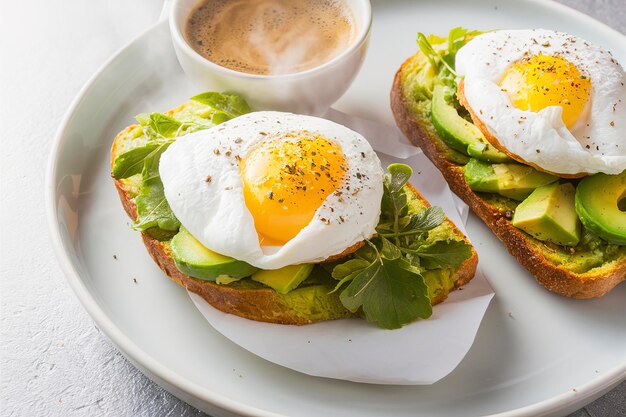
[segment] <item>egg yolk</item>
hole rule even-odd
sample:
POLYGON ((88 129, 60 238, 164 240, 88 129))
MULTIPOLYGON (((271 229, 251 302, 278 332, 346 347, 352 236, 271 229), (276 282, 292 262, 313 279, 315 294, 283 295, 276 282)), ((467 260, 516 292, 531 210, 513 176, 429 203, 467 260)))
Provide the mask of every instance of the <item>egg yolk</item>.
POLYGON ((240 161, 240 170, 243 182, 243 190, 246 205, 253 217, 261 245, 282 245, 294 237, 303 228, 310 223, 315 213, 329 194, 333 193, 341 184, 346 170, 346 161, 339 145, 324 138, 306 131, 292 134, 287 134, 266 140, 251 150, 245 158, 240 161))
POLYGON ((559 106, 563 108, 562 115, 563 121, 568 128, 572 128, 577 122, 583 113, 590 95, 591 85, 589 78, 579 72, 576 66, 564 58, 544 55, 536 55, 516 62, 509 67, 500 83, 500 87, 507 92, 514 106, 522 110, 537 112, 549 106, 559 106))

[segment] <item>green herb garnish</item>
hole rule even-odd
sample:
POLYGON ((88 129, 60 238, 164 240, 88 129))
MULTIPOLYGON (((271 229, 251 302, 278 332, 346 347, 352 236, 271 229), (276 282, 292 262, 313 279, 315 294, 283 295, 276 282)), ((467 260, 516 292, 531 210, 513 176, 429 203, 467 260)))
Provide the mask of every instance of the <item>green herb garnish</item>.
POLYGON ((137 219, 133 227, 137 230, 149 232, 152 236, 157 236, 166 239, 179 229, 180 223, 173 213, 165 197, 158 169, 161 154, 176 138, 195 131, 209 128, 250 111, 249 106, 242 98, 234 94, 224 94, 209 92, 193 97, 192 100, 210 107, 207 118, 202 118, 191 121, 187 120, 180 120, 161 113, 139 114, 136 118, 142 129, 143 134, 147 141, 118 155, 113 164, 112 173, 113 177, 118 180, 141 174, 142 182, 135 200, 137 207, 137 219))
POLYGON ((451 74, 455 77, 457 76, 455 69, 455 57, 458 50, 466 44, 468 40, 477 35, 483 33, 479 31, 471 31, 461 27, 457 27, 450 30, 447 41, 447 49, 440 48, 436 49, 432 44, 442 44, 446 39, 431 35, 427 37, 421 32, 417 34, 417 42, 420 49, 424 54, 435 71, 440 72, 442 66, 451 74))
POLYGON ((136 118, 143 128, 146 135, 152 139, 164 138, 166 139, 173 138, 179 135, 183 129, 184 124, 176 119, 161 113, 153 113, 149 114, 139 114, 136 118))
POLYGON ((161 113, 144 114, 136 115, 136 118, 142 127, 144 135, 152 141, 161 141, 165 139, 172 139, 194 131, 206 129, 214 126, 213 121, 202 123, 195 121, 181 121, 161 113))
POLYGON ((148 143, 146 145, 134 148, 121 154, 115 159, 112 170, 112 174, 115 179, 121 179, 129 177, 142 172, 146 158, 148 158, 154 151, 158 149, 161 145, 157 143, 148 143))
MULTIPOLYGON (((422 33, 418 33, 417 38, 417 42, 418 46, 427 59, 436 74, 435 78, 435 83, 443 85, 445 87, 445 98, 448 103, 456 102, 457 80, 458 76, 455 67, 455 58, 458 51, 462 47, 473 37, 482 33, 479 31, 471 31, 462 27, 458 27, 450 30, 448 37, 444 38, 433 35, 426 36, 422 33)), ((432 91, 427 91, 419 90, 420 95, 428 98, 432 97, 432 91)))
POLYGON ((179 229, 180 223, 173 213, 165 197, 163 189, 163 185, 159 176, 158 167, 161 155, 172 142, 170 141, 159 146, 144 159, 144 166, 142 172, 142 184, 138 194, 135 199, 137 210, 137 220, 133 226, 133 229, 143 231, 155 227, 163 230, 175 232, 179 229))
POLYGON ((240 96, 236 94, 211 92, 208 92, 192 97, 191 100, 210 106, 218 111, 217 114, 222 113, 224 114, 219 118, 227 117, 228 119, 236 117, 250 112, 251 110, 246 101, 240 96))
POLYGON ((352 312, 362 311, 366 319, 385 329, 399 328, 419 318, 429 318, 432 313, 432 306, 422 272, 427 269, 448 268, 457 267, 472 255, 471 248, 465 241, 448 241, 428 242, 428 232, 444 223, 445 216, 439 207, 428 207, 416 214, 409 214, 408 199, 406 191, 406 184, 412 173, 411 167, 401 164, 389 165, 389 171, 384 180, 384 192, 381 204, 381 219, 377 228, 378 236, 367 241, 367 245, 356 252, 354 258, 335 266, 332 272, 332 277, 339 281, 334 291, 341 290, 340 299, 345 307, 352 312))

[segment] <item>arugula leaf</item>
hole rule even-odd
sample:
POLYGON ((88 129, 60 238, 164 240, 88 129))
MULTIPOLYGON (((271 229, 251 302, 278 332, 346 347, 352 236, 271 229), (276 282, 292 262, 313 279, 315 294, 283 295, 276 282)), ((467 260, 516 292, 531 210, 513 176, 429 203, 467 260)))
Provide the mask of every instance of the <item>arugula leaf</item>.
POLYGON ((213 113, 211 120, 213 124, 217 125, 222 123, 231 119, 232 117, 225 113, 220 111, 213 113))
POLYGON ((431 44, 441 44, 447 41, 448 38, 447 37, 443 37, 432 34, 431 34, 426 37, 427 41, 431 44))
POLYGON ((481 31, 471 31, 461 27, 457 27, 450 30, 447 40, 447 49, 441 46, 433 47, 433 43, 440 45, 444 43, 446 39, 431 35, 427 37, 422 33, 418 33, 417 40, 418 46, 428 60, 431 66, 438 74, 438 79, 445 85, 451 86, 457 76, 455 69, 455 58, 457 53, 467 42, 471 38, 482 33, 481 31))
MULTIPOLYGON (((455 67, 455 58, 458 51, 466 44, 468 40, 483 32, 478 31, 471 31, 465 28, 461 27, 457 27, 450 30, 448 37, 448 47, 447 53, 443 55, 442 59, 448 64, 448 66, 454 69, 455 67)), ((457 74, 454 72, 455 76, 457 74)))
POLYGON ((417 36, 417 42, 420 49, 424 54, 428 60, 431 66, 435 71, 439 72, 442 66, 442 65, 452 74, 456 77, 456 73, 453 67, 448 61, 443 59, 443 55, 434 48, 428 39, 424 34, 420 32, 417 36))
POLYGON ((145 159, 156 149, 160 146, 158 143, 148 143, 144 145, 134 148, 119 155, 116 158, 113 165, 112 172, 113 177, 118 180, 129 177, 136 174, 141 173, 143 168, 145 159))
POLYGON ((471 30, 461 27, 457 27, 450 30, 448 37, 448 54, 452 55, 456 55, 457 51, 467 43, 469 39, 470 39, 484 32, 477 30, 471 30))
POLYGON ((352 273, 350 283, 340 294, 340 299, 345 307, 352 312, 362 309, 366 319, 385 329, 395 329, 414 321, 419 318, 429 318, 432 314, 432 308, 427 287, 421 274, 415 272, 409 262, 402 258, 388 259, 379 256, 375 260, 363 268, 352 273))
POLYGON ((142 170, 142 178, 145 182, 146 179, 151 179, 154 177, 159 177, 159 166, 160 158, 164 151, 175 141, 171 140, 169 141, 163 142, 148 155, 146 157, 144 161, 144 166, 142 170))
POLYGON ((401 234, 405 234, 408 232, 414 232, 419 233, 431 230, 440 225, 445 219, 445 215, 443 211, 440 207, 435 206, 429 207, 421 211, 417 214, 410 216, 408 223, 401 229, 401 234))
POLYGON ((170 141, 162 144, 148 155, 144 161, 144 166, 142 172, 142 184, 135 200, 137 208, 137 219, 132 229, 143 231, 155 227, 168 231, 177 231, 180 226, 180 223, 173 213, 165 197, 163 187, 158 170, 158 166, 161 155, 172 142, 170 141))
POLYGON ((152 141, 161 141, 164 139, 173 139, 188 133, 213 127, 214 125, 222 122, 222 120, 215 121, 215 114, 210 122, 203 123, 200 118, 199 121, 181 121, 161 113, 155 113, 147 114, 143 113, 136 116, 137 121, 139 122, 143 129, 144 134, 152 141))
POLYGON ((388 240, 383 237, 380 237, 381 244, 380 255, 383 259, 391 260, 395 260, 401 257, 402 253, 399 247, 395 245, 388 240))
POLYGON ((142 184, 140 192, 135 200, 137 207, 138 216, 137 221, 133 226, 133 230, 143 231, 155 227, 163 230, 172 231, 177 231, 180 226, 178 219, 174 216, 168 203, 164 196, 163 185, 159 177, 154 177, 147 180, 142 184))
POLYGON ((207 92, 190 98, 193 100, 211 107, 214 111, 210 113, 205 118, 211 117, 211 120, 205 123, 202 118, 191 121, 182 121, 162 113, 143 113, 136 116, 136 119, 143 129, 144 134, 151 140, 170 139, 175 138, 183 134, 212 127, 216 125, 251 111, 249 106, 243 98, 236 94, 225 94, 214 92, 207 92))
POLYGON ((347 277, 351 275, 352 273, 364 268, 371 263, 364 259, 355 258, 347 261, 334 267, 332 271, 332 277, 337 280, 342 280, 347 277))
POLYGON ((172 138, 178 136, 180 130, 183 126, 183 123, 171 117, 164 114, 158 113, 153 113, 150 115, 151 125, 157 134, 162 137, 167 138, 172 138))
POLYGON ((345 283, 354 279, 363 269, 368 267, 371 262, 364 259, 354 258, 342 264, 340 264, 334 267, 331 274, 333 278, 339 280, 339 282, 336 286, 331 293, 333 293, 340 289, 343 285, 345 283))
POLYGON ((230 119, 252 111, 246 101, 240 96, 236 94, 228 93, 207 92, 195 96, 190 99, 203 104, 208 105, 223 113, 230 119))
POLYGON ((168 241, 172 239, 178 232, 178 230, 165 230, 158 227, 152 227, 143 231, 151 237, 159 241, 168 241))
POLYGON ((457 27, 450 30, 448 37, 448 55, 455 55, 461 47, 465 45, 465 37, 469 30, 461 27, 457 27))
POLYGON ((191 121, 182 121, 161 113, 143 113, 136 116, 137 121, 142 127, 144 135, 149 139, 147 143, 118 155, 113 164, 112 174, 115 179, 127 178, 136 174, 142 173, 142 182, 135 200, 137 207, 137 219, 133 228, 165 239, 180 228, 180 223, 174 215, 164 195, 162 182, 159 175, 158 166, 161 155, 173 141, 173 139, 190 132, 208 128, 250 111, 248 104, 239 96, 235 94, 222 94, 214 92, 208 92, 194 97, 191 99, 212 107, 214 111, 204 118, 197 118, 191 121), (210 121, 205 119, 211 117, 210 121))
POLYGON ((430 64, 433 69, 439 69, 439 54, 435 51, 427 37, 422 33, 418 31, 417 38, 417 43, 419 48, 426 57, 430 64))
POLYGON ((161 113, 155 113, 147 114, 143 113, 136 116, 136 119, 142 127, 144 132, 150 139, 157 140, 161 138, 170 139, 179 136, 181 132, 185 127, 184 123, 176 119, 161 113))
POLYGON ((143 127, 143 126, 147 126, 150 122, 151 121, 150 116, 150 114, 145 113, 141 113, 136 116, 135 117, 135 118, 139 124, 143 127))
POLYGON ((421 261, 421 266, 427 269, 450 268, 458 267, 473 254, 469 245, 463 241, 452 241, 438 241, 428 246, 423 246, 411 251, 410 253, 419 257, 421 261))

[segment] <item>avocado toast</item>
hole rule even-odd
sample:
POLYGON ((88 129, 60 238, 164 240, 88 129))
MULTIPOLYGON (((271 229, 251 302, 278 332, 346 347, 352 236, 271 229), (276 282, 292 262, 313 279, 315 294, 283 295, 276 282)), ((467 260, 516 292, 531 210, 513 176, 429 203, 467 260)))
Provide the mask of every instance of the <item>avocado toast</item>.
POLYGON ((562 295, 578 298, 592 298, 604 295, 626 278, 626 247, 622 241, 626 220, 623 211, 617 207, 626 187, 626 172, 616 176, 592 175, 580 181, 560 178, 513 160, 484 137, 476 118, 463 106, 462 82, 446 70, 457 51, 478 33, 456 28, 451 31, 449 38, 418 36, 419 51, 403 63, 396 74, 391 91, 391 107, 399 127, 412 143, 421 148, 442 173, 455 193, 465 201, 505 245, 509 252, 549 290, 562 295), (547 199, 563 202, 563 211, 557 203, 544 204, 547 199), (587 211, 593 206, 591 217, 581 211, 587 211), (604 215, 604 221, 597 219, 604 215))
MULTIPOLYGON (((381 251, 380 263, 404 261, 404 256, 389 256, 380 244, 384 237, 378 236, 355 245, 319 264, 292 265, 275 270, 260 270, 245 263, 211 252, 201 244, 181 225, 166 205, 156 167, 162 150, 179 137, 198 130, 207 129, 250 110, 237 96, 207 92, 164 114, 154 113, 137 117, 140 124, 127 127, 116 136, 111 149, 111 170, 123 207, 134 223, 133 227, 141 232, 143 241, 152 258, 167 275, 178 284, 199 295, 218 310, 257 321, 300 325, 319 321, 358 316, 364 316, 384 328, 397 328, 409 321, 404 318, 380 319, 367 311, 367 306, 353 304, 346 306, 343 297, 351 282, 358 274, 358 264, 367 264, 375 252, 381 251), (151 203, 155 198, 160 199, 158 204, 151 203)), ((450 292, 470 281, 476 271, 477 255, 465 237, 444 214, 431 207, 421 194, 406 182, 411 173, 404 165, 395 171, 400 177, 400 189, 394 191, 405 203, 403 215, 409 228, 409 219, 430 221, 418 238, 424 253, 414 257, 411 269, 422 286, 419 305, 405 306, 407 310, 420 310, 407 313, 412 319, 429 317, 431 306, 444 301, 450 292), (447 251, 450 255, 441 260, 438 255, 447 251)), ((403 300, 410 304, 417 304, 410 300, 403 300)))

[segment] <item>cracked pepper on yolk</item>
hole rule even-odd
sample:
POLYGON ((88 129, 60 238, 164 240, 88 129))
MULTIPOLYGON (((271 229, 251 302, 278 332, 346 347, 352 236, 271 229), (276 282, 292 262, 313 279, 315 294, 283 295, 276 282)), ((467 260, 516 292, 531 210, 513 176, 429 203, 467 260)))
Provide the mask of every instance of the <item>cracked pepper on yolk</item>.
POLYGON ((262 245, 281 245, 293 238, 303 228, 310 223, 315 213, 329 194, 333 193, 341 184, 346 170, 346 161, 339 145, 324 138, 305 131, 271 138, 261 143, 251 150, 245 158, 240 161, 240 170, 242 178, 245 203, 253 217, 256 230, 262 245))
POLYGON ((589 78, 579 72, 575 65, 563 58, 559 57, 540 55, 536 55, 519 61, 510 66, 500 83, 500 87, 507 92, 514 106, 522 110, 537 112, 549 106, 559 106, 563 108, 562 117, 565 124, 569 129, 575 126, 585 109, 586 104, 590 97, 591 85, 589 78))

